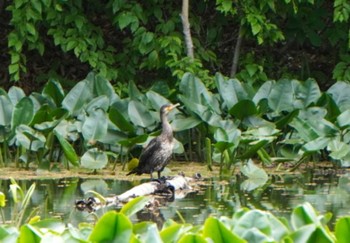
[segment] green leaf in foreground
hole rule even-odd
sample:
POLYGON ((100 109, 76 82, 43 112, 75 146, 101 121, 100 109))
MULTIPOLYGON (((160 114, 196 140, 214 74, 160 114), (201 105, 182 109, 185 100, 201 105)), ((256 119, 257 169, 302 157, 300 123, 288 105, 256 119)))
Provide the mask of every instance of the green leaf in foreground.
POLYGON ((72 145, 62 136, 55 130, 54 129, 54 133, 59 141, 62 147, 64 153, 67 159, 75 166, 79 166, 79 162, 78 164, 79 158, 74 149, 72 145))
POLYGON ((338 243, 345 243, 349 242, 350 236, 350 216, 345 217, 341 218, 337 221, 335 228, 335 234, 338 243))
POLYGON ((205 237, 209 237, 212 241, 217 243, 226 242, 238 242, 236 243, 242 242, 246 242, 246 241, 242 239, 234 233, 231 231, 222 223, 217 219, 212 217, 209 217, 205 222, 203 232, 203 236, 205 237))
POLYGON ((94 242, 108 242, 129 243, 132 236, 132 230, 133 226, 131 222, 128 217, 121 213, 118 213, 114 211, 110 211, 103 215, 97 223, 94 229, 89 237, 89 241, 94 242))
POLYGON ((147 197, 138 197, 130 201, 126 204, 123 207, 120 212, 130 217, 131 216, 137 212, 143 209, 147 203, 148 203, 150 199, 147 197))

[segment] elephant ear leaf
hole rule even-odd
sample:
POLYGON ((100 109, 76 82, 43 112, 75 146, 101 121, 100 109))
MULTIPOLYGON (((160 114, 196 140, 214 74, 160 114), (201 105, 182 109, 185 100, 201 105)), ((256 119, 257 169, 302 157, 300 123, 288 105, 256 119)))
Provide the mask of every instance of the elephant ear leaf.
POLYGON ((14 129, 19 125, 23 124, 28 125, 32 120, 34 116, 34 105, 31 99, 27 97, 23 97, 15 106, 12 115, 11 124, 11 128, 14 129))
POLYGON ((72 145, 61 135, 55 130, 54 129, 54 134, 55 134, 60 143, 62 148, 65 155, 68 160, 69 161, 75 166, 79 166, 79 158, 74 149, 72 145))
POLYGON ((62 106, 70 112, 70 114, 77 114, 83 107, 92 97, 92 95, 90 87, 88 82, 84 80, 76 84, 70 91, 66 96, 62 102, 62 106))

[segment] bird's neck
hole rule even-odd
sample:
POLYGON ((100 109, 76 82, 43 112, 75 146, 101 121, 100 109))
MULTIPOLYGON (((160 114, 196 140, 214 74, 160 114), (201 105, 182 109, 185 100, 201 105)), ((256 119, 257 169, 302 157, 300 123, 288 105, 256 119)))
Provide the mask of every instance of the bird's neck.
POLYGON ((162 127, 162 134, 167 135, 168 139, 171 140, 172 140, 173 136, 173 133, 172 128, 166 116, 162 116, 164 117, 161 117, 162 127))

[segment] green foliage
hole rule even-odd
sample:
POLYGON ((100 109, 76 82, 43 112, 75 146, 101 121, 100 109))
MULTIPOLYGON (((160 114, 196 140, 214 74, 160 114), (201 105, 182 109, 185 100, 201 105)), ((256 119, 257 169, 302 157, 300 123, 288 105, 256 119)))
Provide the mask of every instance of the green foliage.
POLYGON ((328 65, 333 72, 333 78, 337 80, 348 80, 348 63, 338 59, 347 53, 350 45, 349 30, 349 22, 350 6, 347 0, 336 0, 332 5, 320 0, 281 1, 271 0, 255 1, 251 0, 235 2, 225 0, 209 1, 199 1, 191 3, 189 16, 195 55, 194 61, 186 56, 183 37, 183 28, 180 17, 181 5, 157 0, 144 4, 134 1, 111 0, 103 3, 92 1, 45 1, 15 0, 5 4, 10 16, 8 25, 7 50, 9 54, 8 69, 11 80, 19 81, 25 79, 25 73, 32 74, 32 59, 36 54, 45 60, 49 59, 46 73, 61 73, 60 69, 64 64, 67 57, 88 65, 83 72, 94 71, 111 80, 118 81, 119 89, 123 89, 130 80, 149 86, 155 74, 160 79, 165 80, 172 86, 178 82, 186 72, 191 72, 201 79, 207 87, 213 88, 214 84, 210 74, 217 71, 227 74, 232 58, 233 40, 241 36, 245 47, 241 49, 237 78, 250 84, 264 82, 270 77, 291 76, 295 78, 317 77, 319 71, 328 77, 330 70, 318 70, 304 53, 317 56, 317 61, 328 65), (332 50, 333 55, 326 56, 331 62, 323 61, 324 56, 320 50, 332 50), (297 60, 288 61, 295 56, 295 49, 298 56, 297 60), (299 68, 290 67, 291 63, 299 68), (47 55, 52 52, 59 55, 47 55), (299 60, 299 56, 303 56, 303 60, 299 60))
MULTIPOLYGON (((213 242, 312 242, 347 242, 347 237, 349 230, 349 217, 342 217, 337 221, 334 232, 330 231, 324 219, 325 216, 319 215, 309 203, 295 207, 291 215, 291 224, 286 223, 287 219, 283 218, 279 219, 269 212, 253 209, 241 209, 236 211, 232 217, 208 217, 205 221, 203 225, 195 226, 188 224, 179 224, 169 219, 164 225, 162 229, 158 230, 155 224, 150 222, 142 222, 134 224, 130 221, 129 217, 123 213, 123 208, 121 212, 110 211, 104 214, 98 221, 95 226, 89 226, 83 223, 78 229, 71 225, 66 226, 57 219, 49 219, 41 220, 33 218, 27 224, 22 224, 19 230, 6 225, 0 226, 0 240, 4 241, 9 240, 21 242, 32 240, 29 242, 41 242, 49 239, 57 241, 62 241, 66 240, 86 242, 128 242, 132 241, 143 242, 206 242, 209 240, 213 242)), ((128 203, 140 209, 144 206, 143 200, 137 198, 128 203)))
MULTIPOLYGON (((205 157, 211 156, 212 163, 220 163, 221 172, 230 170, 231 166, 251 158, 258 158, 265 164, 269 164, 273 161, 290 160, 297 165, 299 160, 303 160, 312 154, 315 161, 322 155, 344 166, 348 166, 350 162, 348 129, 349 131, 350 85, 345 82, 337 82, 325 92, 321 92, 315 80, 309 79, 303 82, 296 80, 282 79, 278 81, 269 81, 255 90, 252 86, 235 79, 228 79, 217 73, 213 82, 216 93, 207 88, 202 80, 190 73, 186 73, 179 83, 178 98, 183 105, 180 111, 176 110, 169 115, 176 133, 176 153, 193 153, 185 150, 183 146, 197 144, 197 153, 202 156, 202 150, 205 146, 213 148, 205 157), (194 140, 196 130, 201 132, 200 140, 194 140), (188 130, 194 135, 188 137, 188 130)), ((95 170, 108 166, 108 155, 119 156, 123 162, 128 161, 128 156, 137 157, 140 150, 134 148, 147 142, 158 133, 159 123, 159 108, 166 103, 171 103, 167 98, 172 90, 167 90, 164 96, 152 90, 141 92, 132 81, 128 87, 129 97, 123 99, 118 96, 108 81, 100 75, 90 73, 85 79, 79 82, 66 94, 56 81, 50 80, 44 88, 41 94, 35 93, 26 96, 20 88, 11 88, 8 93, 4 92, 0 95, 1 129, 2 149, 1 164, 6 165, 14 157, 18 167, 20 161, 26 162, 26 167, 32 162, 36 162, 39 167, 49 161, 67 161, 66 168, 69 164, 95 170), (13 145, 17 147, 18 151, 8 149, 13 145)))

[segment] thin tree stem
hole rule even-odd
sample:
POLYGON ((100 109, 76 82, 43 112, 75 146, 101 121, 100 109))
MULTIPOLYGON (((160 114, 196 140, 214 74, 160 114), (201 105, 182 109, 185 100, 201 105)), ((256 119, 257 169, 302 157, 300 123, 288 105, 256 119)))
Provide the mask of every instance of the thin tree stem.
POLYGON ((182 11, 181 16, 183 27, 183 31, 185 39, 186 46, 187 52, 187 56, 191 58, 193 61, 194 57, 193 44, 190 30, 190 26, 188 14, 189 10, 189 0, 183 0, 182 3, 182 11))
POLYGON ((233 78, 234 78, 237 72, 238 67, 238 63, 240 54, 240 51, 242 43, 242 26, 240 26, 238 33, 238 35, 234 51, 234 55, 233 56, 231 69, 230 73, 230 77, 233 78))

